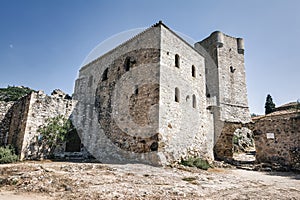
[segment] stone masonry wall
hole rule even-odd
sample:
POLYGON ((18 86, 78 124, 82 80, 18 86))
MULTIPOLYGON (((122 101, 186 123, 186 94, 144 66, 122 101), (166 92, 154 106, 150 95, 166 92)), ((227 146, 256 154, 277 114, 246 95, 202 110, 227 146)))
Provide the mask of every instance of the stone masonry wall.
POLYGON ((85 146, 92 155, 102 162, 115 163, 125 163, 136 162, 158 164, 161 162, 157 153, 158 111, 157 101, 159 94, 158 83, 159 85, 159 71, 160 27, 151 27, 92 62, 81 68, 75 84, 74 99, 78 101, 73 113, 73 122, 85 146))
POLYGON ((15 149, 21 160, 26 159, 36 159, 38 152, 38 148, 35 144, 36 139, 38 135, 37 129, 42 125, 44 125, 47 119, 60 115, 62 115, 69 119, 75 105, 75 101, 71 100, 69 96, 58 90, 55 90, 54 95, 48 96, 41 91, 32 93, 22 98, 15 102, 0 102, 0 133, 1 145, 12 145, 15 149))
POLYGON ((13 107, 14 102, 10 102, 0 101, 0 146, 6 145, 7 141, 7 138, 9 131, 10 122, 12 113, 11 110, 12 105, 13 107))
POLYGON ((16 153, 16 154, 20 155, 22 151, 23 142, 25 131, 27 118, 29 109, 30 99, 31 95, 30 94, 26 96, 21 98, 21 99, 14 103, 14 104, 11 108, 11 112, 12 112, 10 120, 10 125, 7 144, 12 146, 15 147, 16 153))
POLYGON ((258 118, 254 119, 255 124, 254 131, 253 130, 254 135, 256 150, 256 158, 257 162, 262 163, 274 163, 289 167, 300 170, 300 113, 289 113, 291 114, 276 115, 272 115, 258 118))
POLYGON ((251 133, 252 124, 246 124, 231 122, 226 122, 223 127, 220 136, 217 141, 215 146, 214 147, 214 151, 215 159, 219 160, 232 161, 233 159, 233 154, 234 150, 233 143, 233 138, 236 131, 238 131, 246 135, 247 135, 248 132, 251 133))
POLYGON ((224 34, 220 32, 213 32, 211 36, 195 45, 196 48, 201 50, 200 46, 204 48, 209 53, 210 57, 208 60, 212 59, 215 63, 211 62, 206 65, 207 85, 210 95, 217 95, 217 102, 220 107, 220 116, 222 121, 237 122, 247 123, 251 121, 248 105, 247 92, 245 76, 244 57, 244 50, 242 38, 235 38, 224 34))
POLYGON ((206 56, 205 70, 206 74, 207 96, 209 101, 214 97, 216 97, 216 105, 209 106, 214 116, 214 140, 215 144, 214 149, 215 156, 220 159, 232 159, 232 137, 235 129, 244 124, 251 122, 251 118, 248 106, 246 82, 245 78, 244 55, 244 46, 242 38, 235 38, 224 34, 218 31, 216 31, 207 38, 202 41, 195 44, 195 48, 202 54, 206 56))
POLYGON ((45 94, 41 91, 37 92, 33 92, 30 96, 30 102, 28 105, 28 111, 25 129, 24 130, 24 139, 22 145, 21 159, 38 159, 38 153, 39 149, 35 144, 36 138, 38 135, 37 131, 40 126, 45 124, 45 123, 48 118, 52 118, 61 115, 65 117, 65 118, 69 118, 75 106, 75 101, 71 100, 67 95, 62 92, 59 92, 49 96, 45 94))
POLYGON ((157 150, 158 139, 157 135, 158 123, 158 109, 153 110, 152 107, 158 104, 159 96, 159 86, 158 81, 159 75, 158 71, 159 55, 159 49, 138 49, 124 54, 115 60, 107 69, 107 77, 102 76, 102 80, 99 81, 96 93, 95 105, 98 112, 98 119, 105 134, 113 143, 123 150, 138 153, 143 153, 157 150), (154 79, 147 81, 147 75, 145 74, 154 75, 154 79), (124 84, 122 81, 132 81, 133 84, 129 85, 125 82, 124 84), (139 76, 143 77, 142 82, 137 81, 139 76), (127 63, 126 59, 131 59, 131 63, 127 63), (143 65, 149 65, 147 68, 143 69, 143 65), (118 116, 113 114, 118 111, 118 116), (126 71, 125 67, 129 67, 128 71, 126 71), (138 127, 142 127, 146 130, 142 130, 138 127), (125 96, 121 93, 126 91, 125 96), (138 75, 139 71, 143 73, 138 75), (125 77, 127 72, 128 77, 125 77), (128 64, 130 66, 124 66, 128 64), (119 107, 122 109, 117 109, 119 107))
POLYGON ((161 140, 159 144, 159 148, 167 162, 180 161, 181 158, 185 159, 190 156, 199 156, 208 159, 213 159, 213 154, 212 150, 213 142, 213 138, 212 121, 209 121, 210 117, 210 113, 207 109, 206 99, 205 68, 204 58, 192 47, 167 28, 162 27, 161 40, 161 52, 160 75, 160 101, 159 114, 160 118, 159 123, 159 131, 161 140), (175 67, 175 55, 179 55, 179 67, 175 67), (178 102, 175 101, 175 88, 179 90, 178 102), (194 77, 192 70, 194 65, 194 77))
POLYGON ((233 37, 228 36, 224 34, 224 44, 222 48, 218 48, 218 62, 219 70, 220 98, 221 114, 222 112, 221 118, 226 121, 247 123, 251 121, 251 118, 249 110, 248 103, 245 73, 244 60, 244 55, 243 51, 241 52, 237 43, 238 39, 233 37))

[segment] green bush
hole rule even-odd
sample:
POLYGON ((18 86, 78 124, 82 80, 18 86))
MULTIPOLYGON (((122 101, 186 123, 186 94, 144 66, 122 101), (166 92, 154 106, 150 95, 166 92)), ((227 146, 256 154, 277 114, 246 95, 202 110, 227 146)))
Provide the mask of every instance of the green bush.
POLYGON ((10 163, 15 162, 18 160, 18 156, 16 154, 15 156, 14 150, 8 147, 0 147, 0 164, 10 163))
POLYGON ((204 160, 198 157, 199 158, 189 157, 188 159, 184 160, 181 161, 181 164, 185 166, 194 167, 200 168, 201 169, 206 170, 211 167, 207 160, 204 160))
POLYGON ((40 128, 36 131, 40 134, 36 139, 37 141, 42 150, 41 152, 43 153, 47 152, 48 156, 48 158, 53 157, 55 149, 63 143, 68 141, 69 140, 73 139, 69 137, 71 133, 75 130, 75 128, 70 120, 63 117, 65 116, 61 115, 55 117, 47 119, 45 124, 39 127, 40 128))

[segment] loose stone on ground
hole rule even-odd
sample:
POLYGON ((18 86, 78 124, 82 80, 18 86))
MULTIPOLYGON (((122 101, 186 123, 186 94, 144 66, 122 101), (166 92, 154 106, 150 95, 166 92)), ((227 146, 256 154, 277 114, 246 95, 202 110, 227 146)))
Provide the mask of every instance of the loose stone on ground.
POLYGON ((259 172, 234 169, 216 168, 206 171, 195 168, 181 166, 172 168, 170 167, 161 168, 140 164, 111 165, 90 163, 43 162, 25 162, 27 163, 9 164, 0 166, 0 199, 19 199, 26 200, 27 196, 34 198, 42 197, 38 199, 139 199, 300 199, 300 174, 288 172, 259 172))

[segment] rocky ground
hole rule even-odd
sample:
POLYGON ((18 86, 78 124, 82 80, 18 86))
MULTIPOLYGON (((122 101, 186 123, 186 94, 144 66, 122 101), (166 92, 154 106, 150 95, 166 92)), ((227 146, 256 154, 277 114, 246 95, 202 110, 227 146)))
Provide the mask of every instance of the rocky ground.
POLYGON ((146 199, 235 199, 300 199, 300 174, 288 172, 259 172, 230 168, 216 168, 206 171, 194 168, 180 166, 176 167, 155 167, 147 165, 137 164, 115 165, 88 163, 52 162, 27 162, 23 163, 0 165, 0 200, 4 199, 19 200, 40 199, 38 200, 50 199, 146 199))

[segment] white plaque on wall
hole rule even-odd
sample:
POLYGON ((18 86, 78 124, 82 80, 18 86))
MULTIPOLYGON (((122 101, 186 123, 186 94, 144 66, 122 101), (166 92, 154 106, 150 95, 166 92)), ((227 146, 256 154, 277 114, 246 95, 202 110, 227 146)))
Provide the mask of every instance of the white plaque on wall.
POLYGON ((266 133, 267 139, 275 139, 275 137, 274 133, 266 133))

